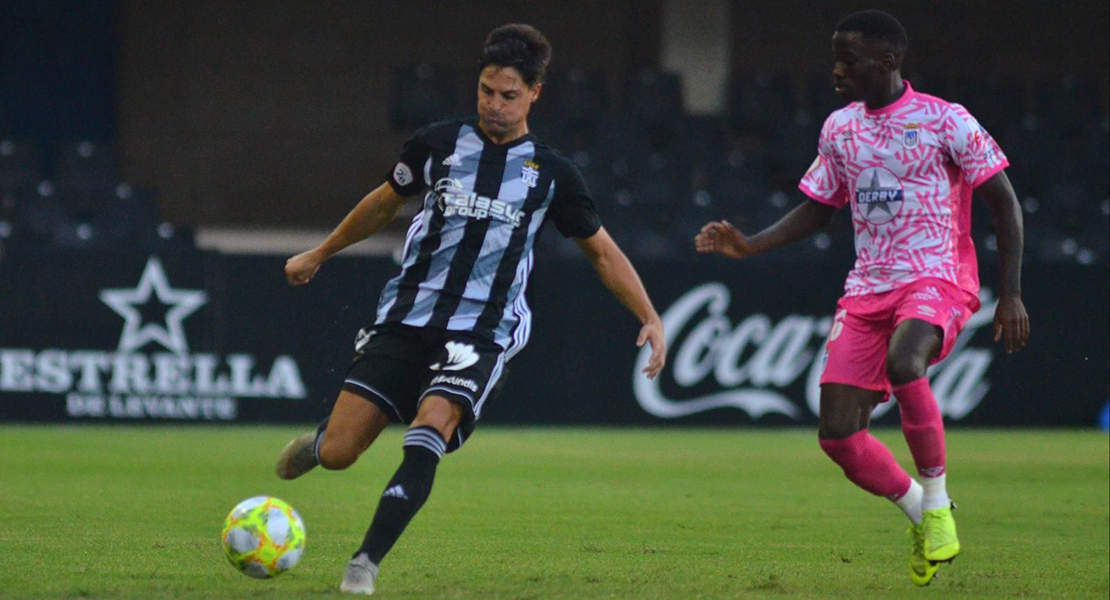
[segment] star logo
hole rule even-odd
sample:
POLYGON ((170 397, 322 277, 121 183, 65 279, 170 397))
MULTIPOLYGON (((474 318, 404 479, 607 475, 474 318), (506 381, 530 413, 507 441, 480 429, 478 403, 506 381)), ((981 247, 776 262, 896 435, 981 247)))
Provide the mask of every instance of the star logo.
POLYGON ((856 183, 856 204, 860 214, 869 221, 876 224, 882 224, 891 221, 900 211, 904 199, 902 186, 897 177, 889 170, 879 167, 872 167, 861 172, 856 183))
POLYGON ((207 295, 202 291, 171 288, 160 261, 152 256, 148 261, 139 282, 135 288, 103 289, 99 295, 100 299, 124 319, 125 323, 118 346, 118 352, 130 352, 138 349, 150 342, 156 342, 175 354, 185 354, 189 349, 182 324, 183 320, 206 303, 207 295), (165 312, 164 323, 152 322, 143 323, 142 308, 152 303, 152 293, 158 303, 171 307, 165 312))

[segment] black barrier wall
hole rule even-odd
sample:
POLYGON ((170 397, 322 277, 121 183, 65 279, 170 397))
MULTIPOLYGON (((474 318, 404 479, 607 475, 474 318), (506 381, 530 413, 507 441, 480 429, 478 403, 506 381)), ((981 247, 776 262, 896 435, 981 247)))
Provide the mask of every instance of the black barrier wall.
MULTIPOLYGON (((315 420, 327 413, 351 358, 355 333, 372 319, 380 287, 396 268, 390 260, 341 258, 329 262, 310 286, 292 289, 283 282, 283 258, 240 257, 209 253, 113 256, 56 253, 10 254, 0 266, 0 420, 253 422, 315 420)), ((639 325, 611 298, 585 261, 539 261, 529 292, 535 318, 530 345, 514 359, 502 392, 483 413, 484 422, 530 424, 814 424, 823 344, 848 265, 830 261, 738 263, 692 255, 689 261, 637 264, 668 330, 668 366, 657 382, 638 375, 647 354, 633 346, 639 325)), ((1028 348, 1008 356, 991 340, 994 266, 984 265, 983 308, 969 323, 951 356, 929 372, 933 387, 947 420, 960 425, 1092 426, 1108 395, 1108 274, 1102 266, 1059 265, 1026 268, 1024 295, 1034 329, 1028 348)), ((896 422, 892 401, 875 411, 880 422, 896 422)))

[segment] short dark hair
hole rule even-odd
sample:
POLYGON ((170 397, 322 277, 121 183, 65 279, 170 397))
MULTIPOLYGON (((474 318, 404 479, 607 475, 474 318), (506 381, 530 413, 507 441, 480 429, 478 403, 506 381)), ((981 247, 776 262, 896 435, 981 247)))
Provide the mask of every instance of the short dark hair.
POLYGON ((859 32, 863 39, 887 42, 895 52, 905 52, 908 46, 908 37, 902 24, 894 17, 888 13, 880 10, 864 10, 852 14, 843 19, 836 27, 837 32, 859 32))
POLYGON ((495 28, 486 38, 479 61, 479 71, 490 65, 502 67, 512 67, 519 71, 524 81, 529 87, 544 81, 547 67, 551 59, 552 48, 545 36, 538 29, 526 24, 508 24, 495 28))

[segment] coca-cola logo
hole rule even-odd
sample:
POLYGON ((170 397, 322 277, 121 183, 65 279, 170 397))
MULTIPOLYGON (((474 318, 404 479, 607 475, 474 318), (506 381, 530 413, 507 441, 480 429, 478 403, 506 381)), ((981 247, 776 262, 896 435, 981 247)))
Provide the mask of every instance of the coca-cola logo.
MULTIPOLYGON (((667 344, 672 352, 666 371, 653 381, 639 375, 651 356, 647 345, 639 354, 634 367, 633 388, 636 399, 644 410, 657 417, 671 419, 721 408, 739 408, 755 420, 767 414, 780 414, 795 420, 803 419, 802 399, 814 416, 819 412, 819 379, 824 366, 824 344, 833 322, 832 315, 821 316, 790 314, 775 322, 767 314, 753 313, 734 323, 728 314, 732 296, 726 285, 712 281, 692 289, 675 301, 662 315, 667 344), (802 393, 795 387, 805 376, 802 393)), ((991 322, 997 302, 986 288, 980 296, 984 307, 969 320, 949 357, 929 369, 932 388, 944 415, 960 420, 978 405, 990 387, 984 376, 993 359, 992 349, 967 346, 975 331, 991 322)), ((893 401, 878 405, 872 416, 878 417, 893 408, 893 401)))

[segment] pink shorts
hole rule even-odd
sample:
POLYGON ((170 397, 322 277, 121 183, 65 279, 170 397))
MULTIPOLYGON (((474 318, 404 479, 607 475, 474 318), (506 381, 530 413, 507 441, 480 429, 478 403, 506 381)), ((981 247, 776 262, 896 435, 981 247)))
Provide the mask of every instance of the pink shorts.
POLYGON ((935 325, 943 329, 942 348, 934 363, 944 359, 952 351, 959 333, 970 317, 980 306, 977 298, 947 281, 933 278, 926 278, 892 291, 879 294, 845 297, 839 300, 833 324, 826 347, 826 364, 819 382, 844 384, 885 393, 884 401, 889 397, 892 387, 886 371, 887 354, 890 338, 898 325, 909 319, 918 319, 935 325))

